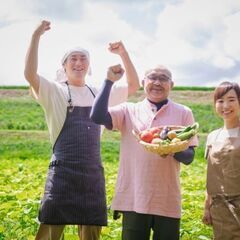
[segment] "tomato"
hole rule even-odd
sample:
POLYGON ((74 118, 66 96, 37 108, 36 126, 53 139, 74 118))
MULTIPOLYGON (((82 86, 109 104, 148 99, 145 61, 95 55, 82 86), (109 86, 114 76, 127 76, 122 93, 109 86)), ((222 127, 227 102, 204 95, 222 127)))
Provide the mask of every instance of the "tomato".
POLYGON ((141 132, 140 137, 142 141, 149 143, 151 142, 153 138, 153 134, 149 131, 147 130, 145 130, 141 132))
POLYGON ((160 133, 160 129, 157 127, 153 127, 148 130, 154 135, 156 132, 157 134, 160 133))

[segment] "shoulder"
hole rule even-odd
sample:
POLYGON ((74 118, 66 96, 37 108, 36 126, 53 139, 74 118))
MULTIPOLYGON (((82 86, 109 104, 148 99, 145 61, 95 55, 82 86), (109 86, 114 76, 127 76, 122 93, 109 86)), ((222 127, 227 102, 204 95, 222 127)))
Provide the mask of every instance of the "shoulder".
POLYGON ((208 134, 207 139, 207 145, 211 144, 214 140, 215 142, 216 137, 219 133, 220 129, 215 129, 217 130, 214 130, 208 134))
POLYGON ((41 76, 39 77, 40 81, 40 88, 45 88, 49 89, 47 88, 56 89, 62 89, 67 86, 66 85, 65 83, 60 83, 56 81, 51 81, 41 76))
POLYGON ((90 88, 92 92, 96 95, 97 95, 100 89, 100 86, 94 86, 93 84, 89 83, 86 84, 88 88, 90 88))
POLYGON ((169 101, 169 106, 170 106, 176 110, 188 112, 192 112, 192 111, 188 106, 178 103, 174 102, 170 100, 169 101))

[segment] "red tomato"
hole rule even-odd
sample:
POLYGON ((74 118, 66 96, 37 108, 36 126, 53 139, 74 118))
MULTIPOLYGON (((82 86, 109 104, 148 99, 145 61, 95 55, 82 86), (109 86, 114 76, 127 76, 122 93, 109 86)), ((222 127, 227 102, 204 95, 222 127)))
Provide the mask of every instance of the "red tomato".
POLYGON ((160 129, 157 127, 153 127, 148 130, 153 134, 158 133, 160 133, 160 129))
POLYGON ((141 140, 145 142, 150 143, 151 142, 153 138, 153 134, 149 131, 148 130, 144 130, 140 135, 141 140))

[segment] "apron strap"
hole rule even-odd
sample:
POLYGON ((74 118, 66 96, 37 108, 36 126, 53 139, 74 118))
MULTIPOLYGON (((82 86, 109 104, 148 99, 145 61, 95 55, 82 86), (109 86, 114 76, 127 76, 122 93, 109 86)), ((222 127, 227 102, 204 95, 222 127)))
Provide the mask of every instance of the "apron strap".
POLYGON ((86 84, 84 85, 89 89, 92 94, 94 98, 96 97, 92 89, 86 84))
MULTIPOLYGON (((72 112, 74 108, 71 94, 68 81, 65 82, 65 83, 67 86, 69 98, 68 100, 69 106, 70 107, 69 111, 72 112)), ((92 89, 86 84, 84 85, 89 89, 95 99, 95 95, 92 89)))

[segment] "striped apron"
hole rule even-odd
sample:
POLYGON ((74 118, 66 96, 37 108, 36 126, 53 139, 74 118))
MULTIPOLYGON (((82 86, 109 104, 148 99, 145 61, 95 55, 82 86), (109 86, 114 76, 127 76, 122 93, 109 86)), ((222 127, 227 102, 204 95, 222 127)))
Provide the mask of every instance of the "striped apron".
POLYGON ((210 209, 213 224, 214 238, 216 240, 240 240, 240 129, 237 138, 230 138, 226 139, 224 143, 218 142, 216 138, 214 143, 207 148, 208 155, 207 188, 208 193, 212 198, 212 203, 210 209))
MULTIPOLYGON (((73 107, 69 88, 68 86, 69 96, 69 100, 70 106, 68 107, 65 122, 57 140, 53 148, 53 152, 46 181, 44 194, 39 211, 39 222, 46 224, 57 225, 59 224, 64 225, 68 224, 73 225, 96 225, 103 226, 107 225, 107 219, 106 198, 105 187, 104 170, 102 166, 100 155, 100 126, 91 121, 90 116, 91 107, 73 107)), ((90 88, 89 89, 95 97, 90 88)))

